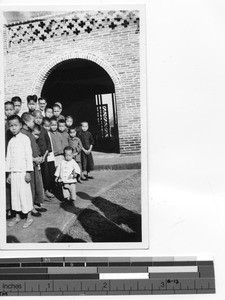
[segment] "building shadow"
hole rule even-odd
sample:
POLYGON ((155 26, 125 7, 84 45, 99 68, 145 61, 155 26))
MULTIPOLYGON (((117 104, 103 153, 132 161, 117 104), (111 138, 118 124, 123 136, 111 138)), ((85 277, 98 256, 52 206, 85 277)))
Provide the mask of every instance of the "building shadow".
POLYGON ((66 234, 63 234, 63 232, 57 228, 46 228, 45 231, 46 236, 49 241, 49 242, 54 243, 85 243, 85 241, 81 239, 75 239, 70 236, 66 234))
POLYGON ((96 197, 92 202, 92 204, 96 206, 100 211, 104 213, 105 217, 120 226, 123 225, 129 228, 133 231, 141 235, 141 215, 137 213, 131 211, 127 209, 104 198, 100 197, 96 197))
POLYGON ((141 242, 141 232, 128 231, 122 228, 95 210, 87 208, 82 211, 78 216, 78 220, 84 229, 89 235, 91 238, 92 242, 141 242))
POLYGON ((9 235, 8 235, 6 239, 7 243, 20 243, 20 242, 15 236, 9 235))

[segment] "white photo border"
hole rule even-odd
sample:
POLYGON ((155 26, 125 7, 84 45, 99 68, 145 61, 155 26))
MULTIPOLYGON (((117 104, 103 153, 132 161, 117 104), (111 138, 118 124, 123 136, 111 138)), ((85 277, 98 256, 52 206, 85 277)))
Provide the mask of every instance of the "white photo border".
MULTIPOLYGON (((61 250, 63 249, 78 250, 127 249, 149 249, 149 207, 148 178, 149 174, 148 169, 148 151, 147 147, 148 143, 147 124, 147 85, 146 87, 147 73, 146 36, 146 25, 145 12, 146 8, 145 4, 137 4, 93 5, 69 5, 65 6, 59 5, 50 5, 32 6, 28 5, 10 6, 0 6, 0 13, 0 65, 4 67, 3 46, 3 11, 45 11, 49 10, 56 11, 82 11, 95 10, 99 11, 104 10, 139 10, 140 14, 140 85, 141 119, 141 209, 142 231, 142 242, 120 243, 52 243, 7 243, 6 240, 6 218, 5 213, 6 209, 5 182, 5 176, 4 163, 1 169, 0 174, 3 178, 0 182, 0 196, 2 200, 2 203, 0 211, 0 224, 1 228, 0 241, 0 249, 5 250, 27 250, 31 249, 38 250, 61 250)), ((0 129, 0 133, 2 137, 2 141, 5 141, 4 120, 4 103, 5 99, 4 94, 4 72, 3 68, 0 68, 0 93, 1 105, 0 116, 1 122, 0 129)), ((5 143, 2 142, 0 146, 1 160, 3 163, 5 160, 5 143)))

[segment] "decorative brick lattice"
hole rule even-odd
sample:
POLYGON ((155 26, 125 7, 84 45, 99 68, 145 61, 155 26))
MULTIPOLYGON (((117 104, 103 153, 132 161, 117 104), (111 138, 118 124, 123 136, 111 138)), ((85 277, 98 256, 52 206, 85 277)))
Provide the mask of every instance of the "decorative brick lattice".
POLYGON ((11 46, 15 44, 26 43, 33 43, 38 40, 45 41, 52 38, 56 37, 73 35, 77 36, 82 33, 91 34, 95 30, 100 30, 106 28, 111 30, 115 30, 121 27, 126 29, 129 25, 135 25, 136 27, 135 33, 139 33, 139 22, 138 11, 100 11, 102 12, 78 13, 71 13, 68 15, 54 18, 50 17, 43 20, 32 20, 30 21, 7 25, 8 33, 8 45, 11 46))

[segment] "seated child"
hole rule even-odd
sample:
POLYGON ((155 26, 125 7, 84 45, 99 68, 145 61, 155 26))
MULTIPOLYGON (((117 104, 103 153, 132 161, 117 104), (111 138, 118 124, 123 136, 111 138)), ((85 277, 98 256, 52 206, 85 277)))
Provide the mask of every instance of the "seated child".
POLYGON ((73 158, 73 148, 68 146, 64 148, 64 158, 60 163, 56 170, 55 175, 56 176, 55 181, 57 182, 61 182, 62 184, 62 190, 64 198, 72 204, 76 199, 76 182, 77 182, 76 178, 77 174, 80 174, 80 169, 78 165, 73 158))
POLYGON ((21 111, 20 113, 22 105, 22 101, 20 97, 16 96, 14 97, 12 97, 11 102, 13 102, 15 111, 15 114, 21 116, 21 111))
POLYGON ((49 119, 53 117, 53 108, 49 107, 46 107, 45 110, 45 117, 49 118, 49 119))
MULTIPOLYGON (((77 134, 76 128, 77 127, 73 126, 69 128, 69 146, 73 148, 74 152, 74 158, 75 160, 78 164, 81 170, 81 158, 82 144, 80 139, 76 136, 77 134)), ((77 179, 77 181, 81 183, 79 176, 77 179)))
POLYGON ((36 95, 29 95, 27 96, 27 100, 28 112, 32 114, 33 114, 33 113, 36 109, 37 103, 37 99, 38 99, 36 95))
POLYGON ((77 137, 80 139, 82 144, 81 161, 82 168, 81 179, 86 180, 88 180, 88 178, 92 179, 94 177, 89 177, 88 175, 90 171, 94 170, 94 163, 93 159, 92 154, 91 152, 94 144, 94 140, 91 134, 88 130, 89 126, 88 127, 88 122, 85 121, 81 123, 81 132, 80 130, 77 134, 77 137), (87 174, 85 178, 84 174, 85 170, 87 174))
POLYGON ((50 120, 50 131, 52 143, 54 155, 55 157, 55 167, 57 167, 62 159, 63 159, 63 152, 62 141, 62 137, 60 133, 58 131, 58 126, 57 121, 55 117, 52 117, 50 120))
POLYGON ((61 116, 61 113, 62 110, 58 104, 54 104, 53 107, 53 116, 56 118, 57 122, 62 119, 66 119, 65 118, 62 114, 61 116))
POLYGON ((26 215, 26 220, 22 228, 27 228, 32 224, 33 220, 30 215, 33 208, 33 204, 31 188, 30 182, 31 180, 31 174, 33 170, 32 153, 31 145, 30 141, 28 137, 21 133, 22 126, 22 122, 19 116, 13 115, 8 117, 9 129, 13 136, 9 142, 7 147, 6 164, 6 172, 8 173, 7 182, 11 184, 11 188, 12 210, 16 213, 15 217, 8 224, 8 226, 13 226, 17 223, 21 221, 20 212, 26 215))

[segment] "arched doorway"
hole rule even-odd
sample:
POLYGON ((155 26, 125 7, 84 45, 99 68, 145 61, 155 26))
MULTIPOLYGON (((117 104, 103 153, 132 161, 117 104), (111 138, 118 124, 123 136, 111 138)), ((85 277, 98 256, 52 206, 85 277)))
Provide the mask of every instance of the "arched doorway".
POLYGON ((76 58, 66 60, 59 63, 53 67, 44 84, 40 95, 45 98, 50 106, 59 100, 63 105, 63 112, 64 116, 71 115, 74 119, 77 125, 84 120, 88 121, 90 130, 95 140, 94 150, 106 152, 119 152, 119 144, 117 118, 115 94, 115 86, 109 74, 100 66, 95 62, 85 59, 76 58))

